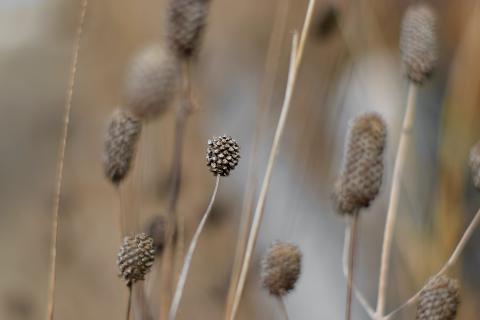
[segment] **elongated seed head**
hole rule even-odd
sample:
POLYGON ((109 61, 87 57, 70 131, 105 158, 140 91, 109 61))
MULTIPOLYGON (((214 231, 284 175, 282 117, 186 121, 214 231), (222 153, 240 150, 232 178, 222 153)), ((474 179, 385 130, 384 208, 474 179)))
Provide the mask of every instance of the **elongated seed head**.
POLYGON ((240 148, 236 141, 229 136, 224 135, 219 137, 214 137, 208 140, 207 153, 206 157, 207 161, 207 165, 212 173, 216 176, 218 175, 223 176, 228 176, 231 170, 235 169, 238 164, 240 157, 240 148))
POLYGON ((416 320, 454 320, 456 317, 458 307, 460 302, 459 289, 459 285, 457 281, 449 278, 443 275, 441 276, 437 276, 429 280, 426 286, 420 294, 419 303, 417 307, 416 320))
POLYGON ((285 295, 294 289, 296 283, 300 275, 302 254, 298 247, 292 244, 281 242, 275 242, 269 249, 262 262, 262 279, 263 285, 272 295, 279 296, 285 295))
POLYGON ((128 236, 124 238, 124 242, 120 248, 117 258, 117 263, 119 270, 119 276, 123 278, 129 287, 138 281, 144 280, 145 276, 150 270, 153 264, 155 256, 155 250, 153 244, 153 238, 141 232, 133 237, 128 236))
POLYGON ((406 74, 411 81, 418 84, 422 84, 431 74, 435 66, 437 58, 436 16, 432 8, 424 3, 413 4, 413 5, 407 9, 403 20, 400 41, 400 48, 406 74))
POLYGON ((334 201, 338 212, 342 214, 351 214, 363 208, 368 207, 378 194, 381 186, 383 173, 383 154, 386 142, 386 126, 382 118, 377 113, 368 113, 357 118, 352 122, 346 147, 344 158, 342 171, 335 185, 334 194, 334 201))
POLYGON ((178 73, 178 64, 175 58, 166 50, 161 46, 156 44, 143 49, 132 61, 126 76, 124 91, 124 95, 127 107, 137 116, 141 118, 151 118, 162 114, 168 107, 174 97, 177 83, 178 73))
POLYGON ((139 119, 128 111, 121 109, 116 109, 113 114, 108 125, 105 140, 103 161, 105 176, 114 184, 119 184, 127 175, 130 169, 135 153, 137 143, 141 130, 141 123, 139 119))
POLYGON ((471 173, 474 185, 479 191, 480 189, 480 142, 479 142, 473 146, 470 152, 470 165, 471 173))
POLYGON ((170 0, 168 11, 167 39, 174 54, 180 59, 188 58, 195 54, 198 51, 205 26, 208 13, 210 0, 170 0))

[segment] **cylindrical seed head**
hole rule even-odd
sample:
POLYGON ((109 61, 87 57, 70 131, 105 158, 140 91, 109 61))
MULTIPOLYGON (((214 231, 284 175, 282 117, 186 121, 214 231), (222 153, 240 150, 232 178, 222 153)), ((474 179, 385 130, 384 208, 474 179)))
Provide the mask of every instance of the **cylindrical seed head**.
POLYGON ((208 140, 207 153, 206 157, 207 161, 207 165, 212 173, 216 176, 218 175, 223 176, 228 176, 231 170, 235 169, 238 164, 240 157, 240 148, 236 141, 229 136, 224 135, 219 137, 214 137, 208 140))
POLYGON ((153 264, 155 256, 155 250, 153 246, 153 238, 141 232, 133 237, 128 236, 124 238, 123 244, 120 248, 117 258, 117 263, 119 270, 119 276, 123 278, 129 287, 138 281, 144 280, 145 276, 150 270, 153 264))
POLYGON ((343 164, 342 173, 335 184, 334 193, 334 200, 337 211, 342 214, 352 214, 363 208, 368 207, 378 194, 381 186, 383 174, 383 154, 386 142, 386 126, 383 119, 377 113, 368 113, 355 119, 351 126, 343 164))
POLYGON ((125 178, 129 171, 134 157, 137 143, 141 130, 141 124, 140 120, 128 111, 121 109, 116 109, 113 114, 108 125, 105 139, 103 163, 106 177, 114 184, 118 184, 125 178))
POLYGON ((285 295, 294 289, 296 283, 300 275, 302 254, 298 247, 292 244, 281 242, 273 242, 262 262, 262 279, 263 285, 271 294, 279 297, 285 295))
POLYGON ((474 185, 479 191, 480 189, 480 142, 479 142, 473 146, 470 152, 470 165, 471 173, 474 185))
POLYGON ((126 77, 124 89, 124 95, 127 107, 136 115, 141 118, 151 118, 159 115, 167 109, 175 94, 178 75, 178 63, 168 50, 163 49, 161 45, 156 44, 145 48, 135 57, 130 66, 126 77))
POLYGON ((436 16, 432 8, 423 3, 415 4, 408 8, 403 19, 400 41, 400 48, 406 74, 411 81, 418 84, 422 84, 431 74, 435 66, 437 58, 436 16))
POLYGON ((167 39, 168 39, 171 49, 179 59, 189 58, 197 52, 199 48, 209 9, 210 0, 170 0, 168 11, 167 39))
POLYGON ((457 281, 449 278, 443 275, 442 276, 432 277, 420 294, 419 303, 417 307, 416 320, 454 320, 456 316, 459 303, 460 303, 459 289, 459 285, 457 281))

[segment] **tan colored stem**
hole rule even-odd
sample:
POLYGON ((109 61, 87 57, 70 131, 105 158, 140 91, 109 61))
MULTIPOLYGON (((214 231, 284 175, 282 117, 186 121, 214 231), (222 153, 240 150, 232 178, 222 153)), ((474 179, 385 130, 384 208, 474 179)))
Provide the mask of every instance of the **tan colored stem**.
POLYGON ((288 312, 283 297, 279 296, 277 299, 279 303, 282 314, 283 315, 285 320, 289 320, 288 312))
POLYGON ((129 290, 128 297, 127 305, 126 316, 126 320, 129 320, 130 318, 131 305, 132 297, 132 286, 129 286, 128 289, 129 290))
POLYGON ((63 178, 64 160, 68 137, 68 133, 74 88, 75 86, 78 63, 78 59, 80 48, 80 44, 83 32, 83 28, 88 4, 88 0, 83 0, 81 5, 80 16, 76 34, 76 38, 73 52, 72 63, 70 71, 70 77, 64 110, 63 127, 59 150, 57 163, 56 182, 53 203, 52 232, 52 237, 50 251, 50 261, 49 284, 47 296, 47 311, 46 320, 53 320, 54 316, 55 293, 56 277, 56 257, 58 230, 59 209, 63 178))
POLYGON ((350 320, 351 318, 352 299, 354 270, 355 252, 356 240, 358 225, 358 215, 359 215, 358 211, 353 213, 350 231, 349 248, 348 265, 347 288, 347 293, 345 313, 345 320, 350 320))
POLYGON ((383 241, 379 281, 376 313, 378 317, 383 317, 386 303, 386 296, 388 281, 390 262, 390 257, 397 215, 400 193, 401 181, 405 164, 412 129, 414 121, 416 104, 417 88, 416 84, 410 83, 409 85, 407 102, 400 139, 396 156, 394 167, 393 177, 385 228, 383 241))

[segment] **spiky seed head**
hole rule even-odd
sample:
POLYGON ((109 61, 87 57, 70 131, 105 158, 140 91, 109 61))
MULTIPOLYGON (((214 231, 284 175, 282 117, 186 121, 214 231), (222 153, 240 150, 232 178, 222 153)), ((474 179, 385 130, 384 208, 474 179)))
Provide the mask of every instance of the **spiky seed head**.
POLYGON ((130 169, 135 153, 137 143, 141 130, 141 121, 135 116, 128 111, 123 109, 118 109, 114 111, 107 128, 104 147, 104 154, 103 158, 104 170, 106 177, 114 184, 118 185, 127 175, 130 169))
POLYGON ((383 174, 383 154, 386 142, 386 134, 387 130, 384 120, 376 113, 368 113, 357 118, 352 122, 343 162, 343 167, 340 175, 335 184, 334 193, 334 201, 338 212, 342 214, 352 214, 363 208, 368 207, 378 194, 381 186, 383 174))
POLYGON ((160 115, 167 109, 175 94, 178 75, 178 62, 171 54, 160 45, 156 44, 147 47, 140 51, 130 64, 125 80, 124 95, 127 107, 136 115, 141 118, 151 118, 160 115))
POLYGON ((128 287, 132 286, 135 282, 143 280, 148 272, 149 272, 154 262, 155 255, 155 251, 153 242, 153 238, 141 232, 133 237, 127 236, 124 239, 123 244, 120 248, 117 258, 117 263, 119 270, 119 276, 123 277, 128 287))
POLYGON ((459 282, 444 275, 432 277, 420 294, 419 303, 417 307, 416 320, 454 320, 456 316, 458 307, 460 302, 459 289, 459 282))
POLYGON ((179 59, 189 58, 197 52, 199 48, 209 9, 210 0, 170 0, 168 11, 167 39, 172 50, 179 59))
POLYGON ((280 242, 277 241, 272 244, 262 262, 262 279, 263 285, 272 295, 279 296, 283 296, 293 290, 300 275, 302 254, 298 247, 290 243, 280 242))
MULTIPOLYGON (((152 219, 148 225, 147 234, 153 238, 153 242, 156 254, 161 255, 165 246, 167 240, 168 224, 166 217, 162 215, 155 215, 152 219)), ((173 231, 173 242, 175 242, 177 234, 176 227, 173 231)))
POLYGON ((437 56, 436 14, 431 7, 424 3, 414 4, 408 8, 403 19, 400 41, 400 48, 406 74, 411 81, 418 84, 422 84, 431 74, 435 66, 437 56))
POLYGON ((216 176, 218 175, 223 176, 228 176, 231 170, 235 169, 238 164, 240 157, 240 148, 236 141, 229 136, 224 135, 219 137, 214 137, 208 140, 207 153, 206 157, 207 161, 207 165, 212 173, 216 176))
POLYGON ((480 142, 479 142, 473 146, 470 152, 470 167, 474 185, 479 191, 480 189, 480 142))

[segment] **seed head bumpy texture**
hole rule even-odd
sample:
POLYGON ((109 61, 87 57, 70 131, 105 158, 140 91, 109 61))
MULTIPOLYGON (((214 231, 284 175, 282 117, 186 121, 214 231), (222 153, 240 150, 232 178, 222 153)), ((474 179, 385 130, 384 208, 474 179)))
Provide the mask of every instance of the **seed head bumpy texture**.
POLYGON ((281 242, 276 242, 272 244, 262 262, 262 278, 263 286, 273 295, 278 296, 282 296, 293 290, 300 275, 302 254, 298 247, 292 244, 281 242))
POLYGON ((153 264, 155 256, 155 251, 153 243, 153 238, 141 232, 133 237, 128 236, 124 238, 123 244, 120 248, 117 258, 117 263, 119 270, 119 276, 123 278, 129 287, 138 281, 144 280, 145 276, 150 270, 153 264))
POLYGON ((137 143, 141 130, 141 123, 139 119, 126 110, 120 109, 116 109, 113 114, 108 125, 106 135, 104 149, 104 171, 107 178, 114 184, 118 184, 125 178, 129 171, 134 157, 137 143))
POLYGON ((383 154, 386 142, 386 126, 383 119, 377 113, 369 113, 355 119, 350 127, 349 139, 347 144, 342 172, 335 185, 333 196, 337 211, 342 214, 352 214, 360 209, 368 207, 378 194, 381 186, 383 174, 383 154))
POLYGON ((480 190, 480 142, 479 142, 473 146, 470 152, 470 165, 471 173, 473 181, 475 187, 480 190))
POLYGON ((161 45, 151 45, 143 50, 135 57, 130 66, 126 77, 124 89, 124 95, 127 107, 136 115, 141 118, 151 118, 159 115, 166 110, 174 97, 178 75, 178 63, 168 50, 164 50, 161 45))
POLYGON ((208 140, 207 155, 206 157, 207 161, 207 165, 212 173, 216 176, 218 175, 223 176, 228 176, 231 170, 235 169, 238 164, 240 157, 240 148, 236 141, 229 136, 224 135, 219 137, 214 137, 208 140))
POLYGON ((179 59, 189 58, 197 52, 199 48, 208 13, 210 0, 170 0, 168 11, 167 39, 170 45, 171 49, 179 59))
POLYGON ((416 320, 454 320, 456 317, 458 306, 460 302, 459 291, 459 285, 457 281, 442 275, 434 278, 430 279, 426 286, 421 293, 419 303, 417 307, 416 320))
POLYGON ((413 82, 417 84, 422 84, 431 74, 435 66, 437 58, 436 16, 433 10, 427 4, 422 3, 415 4, 408 8, 403 19, 400 41, 400 48, 407 77, 413 82))

